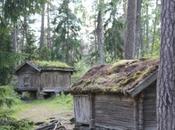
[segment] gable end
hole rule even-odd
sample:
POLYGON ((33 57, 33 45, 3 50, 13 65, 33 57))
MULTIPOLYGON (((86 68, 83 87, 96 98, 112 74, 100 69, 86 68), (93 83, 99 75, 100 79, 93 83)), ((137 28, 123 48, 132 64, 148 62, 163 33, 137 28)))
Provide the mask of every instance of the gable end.
POLYGON ((153 82, 157 80, 157 73, 159 72, 156 71, 151 74, 140 83, 137 85, 136 86, 136 87, 128 92, 128 94, 129 92, 131 96, 134 97, 141 92, 146 88, 150 86, 153 82))

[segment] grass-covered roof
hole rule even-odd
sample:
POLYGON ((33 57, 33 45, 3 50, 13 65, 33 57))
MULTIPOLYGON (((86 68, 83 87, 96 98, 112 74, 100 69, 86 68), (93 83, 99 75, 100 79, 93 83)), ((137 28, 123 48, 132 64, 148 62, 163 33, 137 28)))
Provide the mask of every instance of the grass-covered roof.
POLYGON ((46 61, 34 60, 36 61, 31 61, 29 62, 39 67, 46 68, 50 67, 48 68, 55 68, 53 67, 58 68, 56 67, 61 68, 72 68, 70 66, 65 63, 58 61, 46 61))
POLYGON ((158 60, 149 60, 143 59, 141 60, 122 60, 118 62, 111 65, 101 65, 94 67, 87 72, 81 79, 70 88, 70 92, 74 94, 93 93, 122 93, 126 94, 129 90, 134 88, 138 84, 151 74, 156 71, 157 71, 158 65, 158 60))
POLYGON ((70 66, 65 63, 58 61, 46 61, 35 60, 31 61, 28 61, 21 65, 17 67, 17 68, 15 72, 16 74, 19 73, 22 68, 26 66, 24 65, 28 65, 32 67, 38 71, 62 71, 73 72, 74 70, 74 68, 70 66))

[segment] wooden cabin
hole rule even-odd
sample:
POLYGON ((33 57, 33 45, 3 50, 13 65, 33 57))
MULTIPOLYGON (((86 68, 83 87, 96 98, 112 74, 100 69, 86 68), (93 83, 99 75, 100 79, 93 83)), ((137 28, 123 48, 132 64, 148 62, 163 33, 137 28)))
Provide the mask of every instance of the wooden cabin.
POLYGON ((74 110, 76 123, 75 130, 87 130, 91 129, 102 130, 156 130, 156 82, 157 76, 158 60, 124 60, 116 63, 112 65, 101 65, 94 67, 87 72, 81 79, 70 88, 70 92, 71 92, 74 98, 74 110))
POLYGON ((34 95, 38 97, 49 94, 55 94, 66 91, 70 86, 71 84, 71 75, 73 72, 74 71, 73 68, 64 63, 56 61, 28 61, 23 64, 19 66, 16 70, 16 74, 18 81, 18 85, 16 89, 19 92, 29 92, 34 95))

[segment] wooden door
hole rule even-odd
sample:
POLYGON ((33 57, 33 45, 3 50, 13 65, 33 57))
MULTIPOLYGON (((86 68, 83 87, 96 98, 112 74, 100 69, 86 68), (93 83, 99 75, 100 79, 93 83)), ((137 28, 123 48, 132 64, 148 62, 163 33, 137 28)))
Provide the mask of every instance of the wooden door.
POLYGON ((74 107, 76 122, 85 124, 89 124, 90 114, 90 101, 89 96, 83 95, 79 96, 74 96, 74 107))

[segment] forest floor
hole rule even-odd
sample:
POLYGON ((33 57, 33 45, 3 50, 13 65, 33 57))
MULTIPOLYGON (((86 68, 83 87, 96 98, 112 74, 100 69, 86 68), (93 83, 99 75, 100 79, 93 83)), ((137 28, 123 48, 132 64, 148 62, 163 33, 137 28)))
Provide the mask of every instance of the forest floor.
POLYGON ((73 107, 72 98, 70 95, 66 96, 64 95, 62 95, 54 98, 42 100, 36 100, 25 102, 20 103, 14 108, 14 112, 13 117, 14 117, 18 119, 27 119, 34 122, 35 123, 44 122, 46 123, 50 121, 51 119, 58 120, 65 126, 67 130, 72 130, 73 128, 73 126, 70 121, 73 117, 73 107))

